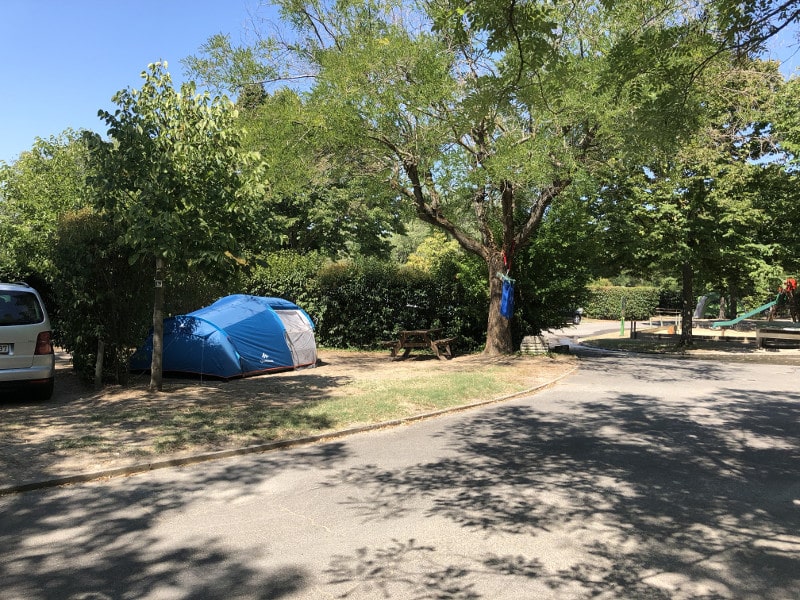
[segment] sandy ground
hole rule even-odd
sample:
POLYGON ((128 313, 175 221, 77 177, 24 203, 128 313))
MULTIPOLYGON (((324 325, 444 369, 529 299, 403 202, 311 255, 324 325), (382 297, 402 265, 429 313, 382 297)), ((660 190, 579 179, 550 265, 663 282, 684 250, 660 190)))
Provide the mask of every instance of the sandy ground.
MULTIPOLYGON (((178 413, 191 417, 198 413, 213 410, 226 411, 229 419, 243 418, 251 410, 288 409, 324 399, 346 395, 355 388, 362 389, 372 382, 394 380, 400 383, 449 371, 472 371, 488 367, 502 368, 504 380, 512 379, 522 389, 529 389, 551 381, 575 368, 575 358, 568 356, 510 356, 489 358, 478 355, 459 356, 444 362, 428 354, 413 355, 408 360, 392 361, 387 352, 356 352, 320 350, 317 368, 283 372, 226 382, 192 379, 165 378, 163 393, 153 394, 148 391, 149 375, 134 376, 129 386, 107 386, 98 392, 79 383, 72 369, 68 354, 59 354, 57 358, 56 392, 50 402, 34 403, 22 398, 0 402, 0 488, 37 480, 81 474, 257 444, 269 441, 235 434, 211 443, 194 444, 190 441, 178 449, 153 453, 153 438, 159 434, 153 425, 161 415, 172 419, 178 413)), ((313 433, 326 433, 324 428, 313 433)))

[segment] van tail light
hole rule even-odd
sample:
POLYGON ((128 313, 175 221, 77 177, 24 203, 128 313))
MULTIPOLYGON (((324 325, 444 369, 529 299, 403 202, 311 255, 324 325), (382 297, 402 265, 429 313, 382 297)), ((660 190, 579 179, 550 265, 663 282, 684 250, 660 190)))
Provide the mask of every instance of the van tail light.
POLYGON ((51 337, 51 332, 47 331, 48 332, 42 332, 38 334, 34 355, 40 355, 53 354, 54 350, 51 337))

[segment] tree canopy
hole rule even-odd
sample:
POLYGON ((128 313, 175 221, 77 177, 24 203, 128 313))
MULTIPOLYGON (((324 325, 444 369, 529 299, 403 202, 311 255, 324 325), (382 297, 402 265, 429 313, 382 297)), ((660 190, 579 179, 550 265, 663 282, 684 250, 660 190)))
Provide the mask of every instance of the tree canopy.
POLYGON ((597 208, 607 248, 621 248, 627 255, 628 263, 650 273, 679 273, 682 278, 684 323, 681 343, 690 344, 695 280, 731 297, 733 306, 742 295, 773 288, 763 283, 775 279, 780 267, 774 259, 779 240, 771 239, 765 230, 775 186, 764 186, 769 172, 773 178, 781 176, 766 160, 775 153, 778 141, 770 118, 783 83, 776 64, 757 61, 740 61, 737 68, 717 67, 709 76, 708 90, 696 131, 685 138, 680 148, 671 156, 657 156, 627 176, 620 177, 597 194, 597 208))
MULTIPOLYGON (((497 274, 514 264, 514 256, 531 243, 551 205, 569 189, 597 189, 611 172, 673 153, 703 122, 710 84, 706 73, 732 67, 735 49, 751 51, 769 30, 760 16, 764 7, 727 2, 682 3, 678 2, 641 3, 632 1, 551 3, 438 0, 417 3, 338 0, 281 0, 276 3, 292 36, 265 38, 265 43, 245 53, 247 60, 211 40, 203 58, 187 62, 199 79, 236 89, 269 72, 269 80, 294 85, 314 114, 323 115, 330 164, 382 183, 408 202, 420 219, 440 229, 485 262, 491 291, 486 351, 491 353, 511 351, 510 326, 499 314, 501 286, 497 274)), ((785 5, 782 13, 790 20, 792 6, 785 5)))
POLYGON ((52 252, 58 221, 63 213, 80 208, 86 202, 85 179, 88 174, 88 151, 79 131, 67 130, 48 139, 37 139, 30 150, 21 153, 18 159, 11 165, 0 163, 0 270, 6 278, 25 278, 33 275, 47 279, 54 277, 52 252))
MULTIPOLYGON (((236 111, 228 99, 195 93, 194 84, 184 84, 179 91, 174 89, 165 64, 154 63, 141 75, 145 82, 140 90, 128 89, 118 92, 113 99, 120 107, 114 112, 99 112, 109 128, 107 142, 97 135, 88 136, 96 172, 92 180, 96 205, 121 233, 120 243, 130 249, 132 263, 141 260, 154 263, 155 295, 153 319, 154 343, 151 389, 161 390, 161 337, 163 329, 164 283, 167 269, 184 274, 196 265, 215 266, 207 272, 211 278, 226 264, 231 265, 240 249, 247 246, 248 232, 252 226, 256 200, 265 189, 260 157, 241 151, 241 133, 236 121, 236 111)), ((259 223, 260 233, 268 229, 268 223, 259 223)))

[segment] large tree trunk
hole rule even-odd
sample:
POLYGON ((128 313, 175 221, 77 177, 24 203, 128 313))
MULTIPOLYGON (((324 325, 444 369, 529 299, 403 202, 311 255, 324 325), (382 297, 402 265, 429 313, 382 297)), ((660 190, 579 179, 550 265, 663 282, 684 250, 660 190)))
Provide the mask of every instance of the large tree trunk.
POLYGON ((102 388, 102 381, 105 343, 102 339, 98 339, 96 361, 95 365, 94 384, 95 389, 98 389, 102 388))
POLYGON ((682 324, 679 345, 685 347, 693 345, 693 336, 692 332, 693 324, 694 303, 693 284, 693 269, 690 261, 686 260, 682 265, 682 305, 681 318, 682 324))
POLYGON ((153 347, 151 365, 151 378, 149 388, 151 392, 162 391, 163 387, 163 374, 162 370, 163 362, 163 315, 164 299, 163 276, 164 260, 159 256, 156 260, 155 285, 153 319, 153 347))
POLYGON ((720 295, 719 303, 718 320, 727 320, 727 312, 726 301, 723 291, 720 295))
POLYGON ((489 355, 508 354, 513 352, 510 320, 503 317, 500 313, 502 294, 502 280, 497 276, 498 272, 505 272, 505 266, 502 259, 502 254, 497 253, 492 255, 488 262, 490 289, 490 300, 487 329, 487 338, 484 353, 489 355))
POLYGON ((732 284, 729 287, 730 300, 727 309, 727 314, 729 319, 736 318, 738 310, 738 297, 739 293, 738 289, 738 285, 732 284))

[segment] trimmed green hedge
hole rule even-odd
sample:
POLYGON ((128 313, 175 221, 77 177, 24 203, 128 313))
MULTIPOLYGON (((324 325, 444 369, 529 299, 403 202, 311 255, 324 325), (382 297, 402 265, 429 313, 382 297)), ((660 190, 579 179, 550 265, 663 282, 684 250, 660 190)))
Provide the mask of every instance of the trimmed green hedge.
POLYGON ((648 319, 659 305, 661 289, 654 287, 589 286, 589 301, 585 307, 586 315, 591 318, 616 320, 622 318, 622 306, 624 298, 625 310, 625 318, 629 320, 639 320, 648 319))
POLYGON ((458 348, 463 351, 474 350, 482 344, 485 334, 488 304, 484 282, 479 278, 482 271, 478 265, 445 260, 430 272, 400 267, 393 263, 372 259, 330 263, 318 255, 299 255, 287 252, 274 254, 250 276, 246 292, 258 295, 283 297, 300 305, 315 321, 317 342, 321 345, 330 347, 375 349, 380 347, 380 342, 396 338, 400 330, 437 327, 443 327, 442 336, 459 338, 458 348))

